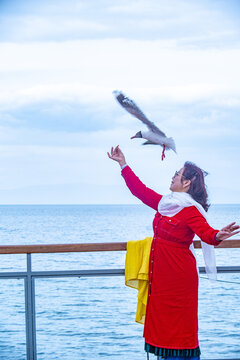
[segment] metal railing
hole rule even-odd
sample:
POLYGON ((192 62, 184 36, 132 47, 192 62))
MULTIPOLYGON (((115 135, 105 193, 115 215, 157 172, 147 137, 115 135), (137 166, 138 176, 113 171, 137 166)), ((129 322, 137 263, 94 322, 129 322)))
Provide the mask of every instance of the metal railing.
MULTIPOLYGON (((66 244, 34 245, 22 245, 0 246, 0 254, 27 254, 27 267, 26 271, 20 272, 15 271, 11 272, 0 272, 0 279, 24 279, 25 305, 25 317, 26 339, 26 348, 27 360, 37 360, 36 330, 35 292, 35 279, 39 278, 70 277, 122 276, 124 276, 125 272, 124 269, 103 269, 83 270, 49 271, 32 271, 32 263, 31 254, 36 253, 54 253, 87 252, 116 251, 125 251, 127 247, 127 242, 120 242, 116 243, 100 243, 66 244)), ((218 248, 240 248, 240 240, 226 240, 216 247, 218 248)), ((240 266, 219 266, 217 269, 218 273, 227 273, 240 272, 240 266)), ((194 240, 194 248, 201 248, 201 242, 198 240, 194 240)), ((199 271, 201 273, 205 273, 205 268, 200 266, 199 271)), ((227 359, 230 360, 238 360, 236 359, 227 359)))

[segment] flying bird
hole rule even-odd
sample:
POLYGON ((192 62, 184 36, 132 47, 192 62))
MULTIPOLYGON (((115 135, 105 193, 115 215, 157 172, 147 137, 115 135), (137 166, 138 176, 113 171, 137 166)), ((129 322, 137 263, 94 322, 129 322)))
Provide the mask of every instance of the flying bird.
POLYGON ((148 140, 141 145, 147 145, 151 144, 155 145, 159 145, 163 147, 162 156, 162 161, 165 157, 165 149, 168 150, 172 149, 176 154, 176 147, 173 138, 168 138, 154 123, 147 119, 145 115, 135 103, 135 102, 124 95, 121 91, 115 90, 113 93, 117 100, 124 109, 137 118, 143 122, 147 127, 149 131, 138 131, 135 135, 131 137, 131 139, 136 138, 143 138, 148 140))

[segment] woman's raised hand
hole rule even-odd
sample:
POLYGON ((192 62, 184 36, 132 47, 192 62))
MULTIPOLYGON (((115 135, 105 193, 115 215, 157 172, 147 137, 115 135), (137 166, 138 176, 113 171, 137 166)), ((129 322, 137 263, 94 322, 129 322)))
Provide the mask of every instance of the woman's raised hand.
POLYGON ((112 146, 111 151, 111 155, 108 151, 107 153, 109 158, 113 160, 118 162, 120 166, 122 166, 126 164, 126 161, 122 151, 120 150, 119 145, 114 148, 112 146))
POLYGON ((216 239, 220 241, 223 240, 224 240, 240 232, 240 231, 237 231, 240 227, 239 225, 234 225, 237 223, 235 222, 234 222, 230 224, 221 229, 216 235, 216 239))

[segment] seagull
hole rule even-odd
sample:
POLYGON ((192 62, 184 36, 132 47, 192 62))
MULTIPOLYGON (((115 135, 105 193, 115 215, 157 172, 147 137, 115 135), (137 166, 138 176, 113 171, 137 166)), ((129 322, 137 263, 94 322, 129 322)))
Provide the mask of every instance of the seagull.
POLYGON ((172 137, 168 138, 154 123, 147 119, 147 118, 137 105, 136 105, 134 101, 124 95, 121 91, 115 90, 113 94, 122 107, 131 114, 143 122, 147 127, 149 131, 138 131, 135 135, 131 137, 131 139, 138 138, 143 138, 148 140, 141 145, 148 145, 150 144, 155 145, 159 145, 163 147, 162 156, 162 161, 165 157, 165 149, 167 150, 172 149, 176 154, 176 148, 175 143, 172 137))

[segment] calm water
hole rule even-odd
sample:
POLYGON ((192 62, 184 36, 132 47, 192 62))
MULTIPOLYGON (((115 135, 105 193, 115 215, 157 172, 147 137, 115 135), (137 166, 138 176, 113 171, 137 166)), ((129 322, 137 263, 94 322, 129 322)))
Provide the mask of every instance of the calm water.
MULTIPOLYGON (((36 279, 37 342, 38 360, 74 360, 109 359, 128 360, 147 359, 143 350, 142 325, 135 324, 136 291, 124 286, 124 277, 107 278, 36 279)), ((1 245, 14 244, 81 243, 91 242, 115 242, 141 239, 152 234, 152 219, 155 211, 141 205, 80 205, 78 206, 0 206, 0 227, 1 245)), ((215 359, 240 358, 240 274, 225 275, 219 274, 218 279, 236 283, 218 282, 211 283, 204 278, 200 278, 199 307, 199 331, 202 358, 215 359)), ((1 316, 0 321, 0 360, 24 360, 26 355, 25 346, 25 321, 23 280, 1 280, 0 297, 1 316)), ((33 255, 33 270, 56 270, 118 268, 124 268, 125 252, 109 252, 111 253, 55 254, 33 255)), ((240 205, 214 205, 209 212, 210 225, 219 228, 233 221, 240 221, 240 205)), ((0 271, 22 271, 26 269, 26 259, 24 255, 1 255, 0 271)), ((216 251, 218 265, 240 265, 240 249, 220 249, 216 251)), ((199 265, 202 265, 201 253, 198 251, 199 265)))

